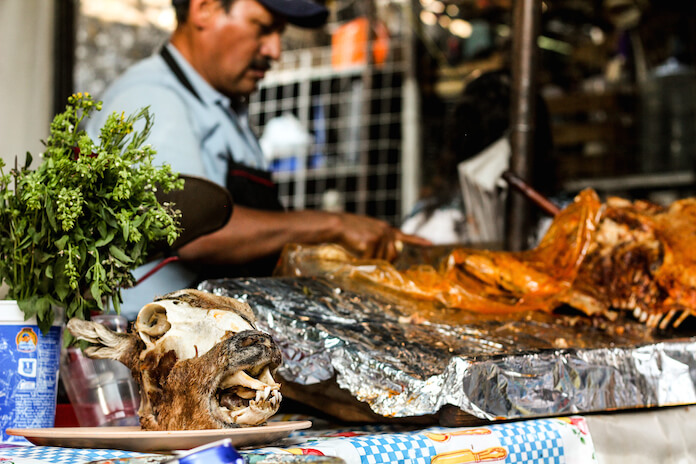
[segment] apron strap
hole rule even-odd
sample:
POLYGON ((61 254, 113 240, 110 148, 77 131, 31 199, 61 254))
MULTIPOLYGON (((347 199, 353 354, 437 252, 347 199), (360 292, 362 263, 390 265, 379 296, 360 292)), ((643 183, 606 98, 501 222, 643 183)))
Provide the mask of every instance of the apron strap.
POLYGON ((204 103, 200 96, 198 94, 193 87, 191 83, 184 73, 183 71, 176 61, 171 53, 166 46, 161 47, 160 54, 165 62, 175 76, 186 89, 198 100, 202 103, 204 103))

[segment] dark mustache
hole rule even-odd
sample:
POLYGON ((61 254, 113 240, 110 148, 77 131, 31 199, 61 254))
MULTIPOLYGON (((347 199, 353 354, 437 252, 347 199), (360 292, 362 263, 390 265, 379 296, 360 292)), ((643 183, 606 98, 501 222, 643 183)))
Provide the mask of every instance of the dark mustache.
POLYGON ((259 57, 254 59, 253 59, 250 65, 250 68, 261 71, 267 71, 271 68, 272 60, 266 57, 259 57))

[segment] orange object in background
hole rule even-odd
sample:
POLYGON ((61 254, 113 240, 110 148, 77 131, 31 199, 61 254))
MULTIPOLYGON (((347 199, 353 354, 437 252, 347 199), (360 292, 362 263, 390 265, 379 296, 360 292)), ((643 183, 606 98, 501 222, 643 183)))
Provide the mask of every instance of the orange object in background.
MULTIPOLYGON (((340 68, 363 64, 366 64, 366 45, 368 38, 368 32, 369 22, 367 18, 357 18, 344 24, 338 28, 332 36, 332 54, 331 58, 333 68, 340 68)), ((383 22, 379 21, 374 24, 375 30, 375 34, 372 46, 374 64, 379 65, 383 64, 386 60, 389 50, 389 33, 386 26, 383 22)))

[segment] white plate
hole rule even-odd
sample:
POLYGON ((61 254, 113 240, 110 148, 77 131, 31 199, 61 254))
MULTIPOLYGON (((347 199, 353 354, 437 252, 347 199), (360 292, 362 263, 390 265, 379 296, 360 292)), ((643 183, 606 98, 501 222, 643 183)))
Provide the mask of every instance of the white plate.
POLYGON ((6 434, 24 437, 35 445, 77 448, 114 449, 143 452, 157 452, 189 449, 215 441, 229 438, 235 447, 260 445, 267 444, 284 437, 293 431, 311 427, 311 421, 280 421, 271 422, 264 426, 246 427, 227 429, 176 431, 144 431, 137 427, 69 427, 22 429, 7 429, 6 434))

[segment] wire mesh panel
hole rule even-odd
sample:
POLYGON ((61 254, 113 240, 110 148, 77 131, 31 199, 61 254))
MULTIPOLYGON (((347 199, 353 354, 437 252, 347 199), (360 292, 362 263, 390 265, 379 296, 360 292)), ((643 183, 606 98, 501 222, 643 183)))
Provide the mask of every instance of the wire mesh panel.
POLYGON ((259 133, 264 151, 270 161, 282 200, 287 208, 340 210, 370 215, 398 225, 402 219, 401 190, 404 78, 405 63, 402 59, 401 46, 395 39, 389 45, 389 56, 378 64, 352 63, 336 63, 335 48, 325 47, 284 52, 282 61, 266 77, 250 102, 250 117, 252 125, 259 133))

